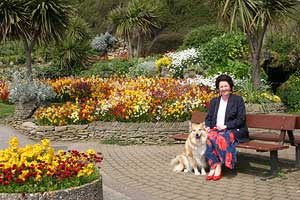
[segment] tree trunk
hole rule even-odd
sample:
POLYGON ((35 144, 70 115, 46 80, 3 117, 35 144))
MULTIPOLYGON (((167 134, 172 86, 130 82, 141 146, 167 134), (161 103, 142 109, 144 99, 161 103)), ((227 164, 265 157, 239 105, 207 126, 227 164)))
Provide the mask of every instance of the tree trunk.
POLYGON ((32 58, 31 53, 36 41, 34 38, 33 41, 28 41, 27 39, 23 38, 23 40, 25 52, 26 64, 25 62, 26 70, 26 77, 30 79, 32 79, 32 58))
POLYGON ((256 49, 255 51, 252 58, 253 71, 252 72, 252 80, 254 88, 259 88, 261 84, 260 73, 260 55, 258 54, 260 54, 256 49))
POLYGON ((132 43, 131 39, 129 35, 127 35, 126 38, 127 43, 128 47, 128 57, 131 58, 133 57, 133 54, 132 43))
POLYGON ((142 51, 143 41, 141 36, 138 37, 137 48, 137 55, 135 56, 140 57, 142 55, 142 51))
POLYGON ((252 36, 249 35, 251 44, 252 58, 253 71, 252 72, 252 79, 254 88, 258 89, 261 85, 261 69, 260 62, 261 52, 265 35, 267 28, 268 24, 268 20, 266 19, 263 25, 261 32, 260 33, 258 29, 251 33, 252 35, 252 36), (257 34, 255 35, 252 34, 257 34))

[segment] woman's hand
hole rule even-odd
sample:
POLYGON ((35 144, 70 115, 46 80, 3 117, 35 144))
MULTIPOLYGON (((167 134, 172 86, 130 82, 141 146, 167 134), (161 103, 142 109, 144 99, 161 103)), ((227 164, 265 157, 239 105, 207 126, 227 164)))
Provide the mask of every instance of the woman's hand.
POLYGON ((219 131, 227 129, 227 126, 225 125, 221 125, 223 126, 217 126, 217 130, 219 130, 219 131))
POLYGON ((210 131, 210 127, 205 127, 206 132, 209 132, 210 131))

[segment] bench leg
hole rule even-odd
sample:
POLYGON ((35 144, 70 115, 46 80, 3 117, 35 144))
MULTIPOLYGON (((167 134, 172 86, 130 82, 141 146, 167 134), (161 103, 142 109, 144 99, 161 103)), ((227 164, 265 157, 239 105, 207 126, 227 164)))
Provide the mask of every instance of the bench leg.
POLYGON ((295 146, 295 149, 296 153, 295 151, 296 158, 296 168, 300 168, 300 146, 298 145, 295 146))
POLYGON ((278 151, 270 151, 270 175, 273 176, 277 174, 278 170, 278 151))

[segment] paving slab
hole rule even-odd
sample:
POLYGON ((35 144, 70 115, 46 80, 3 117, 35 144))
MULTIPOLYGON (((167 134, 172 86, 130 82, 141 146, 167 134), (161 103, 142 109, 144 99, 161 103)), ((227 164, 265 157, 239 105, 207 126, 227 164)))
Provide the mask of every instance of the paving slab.
MULTIPOLYGON (((104 157, 101 167, 101 171, 103 178, 104 200, 140 200, 197 199, 243 199, 247 200, 260 199, 277 199, 296 200, 300 199, 300 170, 294 167, 295 151, 293 146, 286 150, 279 151, 280 176, 266 181, 260 180, 268 173, 269 163, 269 153, 257 153, 254 151, 244 150, 238 152, 238 162, 237 169, 233 171, 229 170, 224 170, 222 179, 218 181, 206 181, 204 176, 196 176, 191 173, 173 173, 169 164, 171 159, 182 152, 183 148, 183 144, 169 145, 132 145, 126 146, 102 144, 95 141, 69 142, 58 142, 52 141, 51 144, 57 149, 61 147, 65 150, 75 149, 81 151, 85 151, 90 148, 102 153, 104 157)), ((0 147, 5 147, 1 144, 12 135, 19 137, 20 143, 34 142, 9 127, 0 126, 0 147)))

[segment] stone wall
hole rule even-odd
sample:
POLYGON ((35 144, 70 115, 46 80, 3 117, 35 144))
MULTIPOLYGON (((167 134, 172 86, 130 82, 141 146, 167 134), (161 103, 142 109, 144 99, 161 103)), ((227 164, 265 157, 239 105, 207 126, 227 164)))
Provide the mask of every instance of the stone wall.
POLYGON ((39 193, 0 193, 0 200, 14 200, 18 199, 23 200, 55 200, 59 199, 76 200, 80 199, 95 200, 103 200, 103 192, 102 179, 100 176, 100 178, 90 183, 85 184, 81 186, 66 189, 47 192, 39 193))
POLYGON ((16 128, 21 131, 32 139, 38 140, 47 138, 52 141, 78 141, 83 140, 96 139, 100 141, 107 140, 113 140, 133 144, 154 144, 173 143, 177 143, 169 137, 174 134, 183 133, 187 133, 189 129, 189 122, 169 122, 147 123, 136 123, 114 122, 101 122, 99 121, 84 125, 51 126, 37 126, 34 122, 13 123, 12 125, 16 128))

